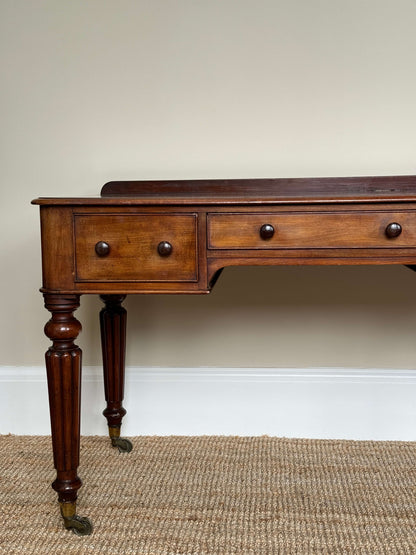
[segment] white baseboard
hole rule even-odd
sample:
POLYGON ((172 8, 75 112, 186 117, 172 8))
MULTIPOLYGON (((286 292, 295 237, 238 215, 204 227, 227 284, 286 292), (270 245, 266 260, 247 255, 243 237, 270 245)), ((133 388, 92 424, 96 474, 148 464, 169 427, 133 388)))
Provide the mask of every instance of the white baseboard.
MULTIPOLYGON (((315 369, 191 368, 134 368, 126 369, 126 393, 124 405, 128 411, 123 423, 123 435, 268 435, 284 437, 364 439, 385 440, 416 440, 416 370, 354 369, 332 368, 315 369)), ((49 435, 50 429, 45 371, 42 367, 0 367, 0 434, 49 435)), ((82 402, 82 434, 87 435, 103 435, 107 433, 105 420, 101 413, 104 407, 103 381, 100 367, 85 367, 83 371, 82 402)))

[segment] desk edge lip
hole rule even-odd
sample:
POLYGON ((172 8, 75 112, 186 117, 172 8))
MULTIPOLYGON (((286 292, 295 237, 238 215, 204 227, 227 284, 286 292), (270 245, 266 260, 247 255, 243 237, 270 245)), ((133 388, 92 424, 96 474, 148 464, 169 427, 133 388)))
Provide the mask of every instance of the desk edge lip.
POLYGON ((399 204, 416 202, 416 191, 415 194, 409 195, 373 196, 342 196, 334 198, 323 197, 303 198, 292 197, 272 198, 215 198, 191 198, 184 197, 180 198, 170 197, 87 197, 40 197, 32 200, 30 204, 42 206, 162 206, 185 206, 190 207, 195 206, 200 207, 205 206, 209 207, 216 206, 253 206, 306 205, 374 204, 391 203, 399 204))

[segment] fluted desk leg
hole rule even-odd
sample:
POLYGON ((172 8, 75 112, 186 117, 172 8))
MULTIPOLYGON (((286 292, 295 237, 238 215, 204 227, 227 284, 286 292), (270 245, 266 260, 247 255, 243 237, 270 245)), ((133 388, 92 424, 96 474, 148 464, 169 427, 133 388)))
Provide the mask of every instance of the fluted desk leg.
POLYGON ((100 297, 105 304, 100 313, 100 322, 103 362, 105 397, 107 405, 103 413, 107 419, 110 438, 113 446, 118 448, 120 452, 129 452, 133 449, 130 441, 120 437, 122 419, 126 412, 122 404, 124 396, 125 360, 126 338, 126 326, 127 312, 121 305, 126 295, 101 295, 100 297))
POLYGON ((79 462, 80 438, 80 405, 81 383, 81 349, 73 343, 81 330, 81 324, 72 314, 79 306, 79 295, 44 294, 45 307, 52 313, 52 317, 45 326, 45 334, 54 342, 45 355, 47 372, 54 464, 57 471, 57 476, 51 487, 57 492, 65 527, 80 535, 89 535, 93 529, 89 519, 76 515, 76 508, 77 490, 83 485, 77 474, 79 462))

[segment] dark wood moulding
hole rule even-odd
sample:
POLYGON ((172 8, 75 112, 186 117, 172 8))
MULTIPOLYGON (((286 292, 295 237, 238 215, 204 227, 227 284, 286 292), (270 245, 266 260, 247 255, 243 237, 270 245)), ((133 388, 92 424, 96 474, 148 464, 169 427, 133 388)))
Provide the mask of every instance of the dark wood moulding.
POLYGON ((118 205, 157 204, 190 205, 210 205, 219 203, 228 205, 241 204, 319 203, 360 202, 403 202, 416 200, 416 175, 403 175, 401 176, 381 176, 305 178, 244 179, 180 180, 134 181, 110 181, 103 186, 100 197, 80 198, 64 198, 60 199, 43 197, 33 201, 34 204, 65 205, 110 205, 113 199, 117 199, 118 205))

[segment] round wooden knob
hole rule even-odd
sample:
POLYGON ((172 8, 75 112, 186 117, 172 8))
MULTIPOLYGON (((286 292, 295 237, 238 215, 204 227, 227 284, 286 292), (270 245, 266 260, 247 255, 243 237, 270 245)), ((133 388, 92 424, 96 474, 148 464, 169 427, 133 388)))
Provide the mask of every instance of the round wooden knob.
POLYGON ((265 224, 261 226, 260 231, 260 237, 263 239, 268 239, 272 238, 275 232, 275 231, 274 227, 270 224, 265 224))
POLYGON ((389 224, 386 228, 385 232, 387 236, 387 237, 392 238, 398 237, 402 232, 402 228, 400 224, 395 222, 389 224))
POLYGON ((110 248, 109 244, 103 241, 100 241, 96 243, 95 247, 95 251, 98 256, 103 257, 107 256, 110 252, 110 248))
POLYGON ((169 256, 172 252, 173 248, 171 244, 170 243, 166 241, 163 241, 159 243, 157 249, 160 256, 169 256))

